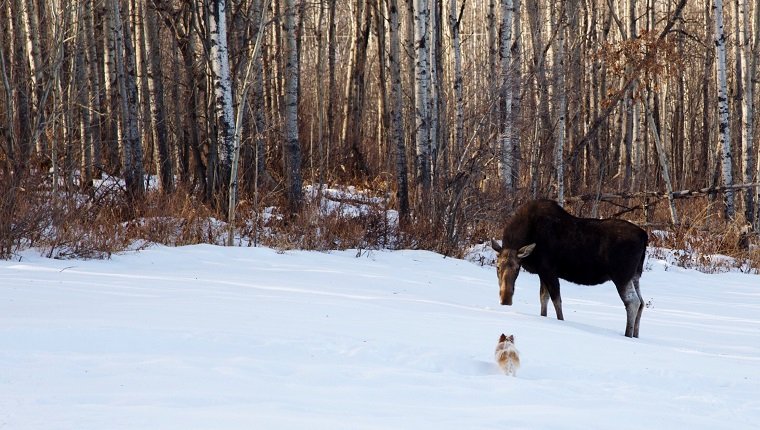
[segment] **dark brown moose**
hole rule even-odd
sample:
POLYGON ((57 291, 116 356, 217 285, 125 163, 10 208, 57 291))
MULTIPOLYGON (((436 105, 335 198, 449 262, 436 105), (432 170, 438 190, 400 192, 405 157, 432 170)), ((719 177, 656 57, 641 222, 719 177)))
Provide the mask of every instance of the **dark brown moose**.
POLYGON ((521 267, 531 273, 538 274, 540 281, 541 316, 547 316, 547 305, 550 297, 555 308, 557 319, 563 320, 559 278, 581 285, 595 285, 612 280, 626 308, 627 318, 625 337, 638 337, 640 320, 644 306, 639 286, 639 280, 642 273, 648 237, 644 230, 627 221, 616 219, 577 218, 568 213, 553 200, 535 200, 520 206, 506 224, 501 245, 492 239, 492 247, 497 253, 497 274, 499 281, 501 305, 512 305, 515 282, 521 267))

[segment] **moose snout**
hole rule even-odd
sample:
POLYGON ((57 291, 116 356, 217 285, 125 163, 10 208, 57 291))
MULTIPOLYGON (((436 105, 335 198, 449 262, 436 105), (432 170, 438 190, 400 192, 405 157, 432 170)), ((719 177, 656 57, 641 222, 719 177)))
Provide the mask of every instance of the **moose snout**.
POLYGON ((505 305, 510 306, 512 305, 512 299, 510 298, 502 298, 501 301, 501 305, 505 305))

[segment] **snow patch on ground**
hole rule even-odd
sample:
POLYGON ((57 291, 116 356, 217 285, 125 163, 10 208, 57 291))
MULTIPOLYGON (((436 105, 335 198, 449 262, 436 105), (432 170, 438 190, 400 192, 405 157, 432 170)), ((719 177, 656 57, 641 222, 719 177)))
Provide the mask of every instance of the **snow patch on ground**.
POLYGON ((344 251, 328 253, 201 245, 177 248, 158 246, 103 261, 48 260, 28 251, 15 261, 0 261, 0 428, 17 429, 284 429, 491 428, 567 429, 616 428, 751 429, 760 421, 760 276, 735 273, 708 275, 650 258, 642 282, 642 292, 649 305, 642 318, 640 339, 624 338, 625 312, 612 283, 589 287, 562 282, 565 322, 538 316, 538 277, 523 272, 518 279, 513 307, 499 307, 494 268, 423 251, 344 251), (522 365, 516 378, 503 376, 493 360, 493 349, 501 332, 515 335, 522 365))

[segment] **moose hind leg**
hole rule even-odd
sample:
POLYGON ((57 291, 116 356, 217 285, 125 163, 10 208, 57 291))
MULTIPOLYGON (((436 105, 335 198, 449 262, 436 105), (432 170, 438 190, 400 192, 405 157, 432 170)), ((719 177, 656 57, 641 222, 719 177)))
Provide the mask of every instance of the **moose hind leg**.
MULTIPOLYGON (((551 278, 546 278, 542 279, 542 286, 547 294, 551 299, 555 309, 556 315, 558 320, 564 320, 562 308, 562 303, 561 299, 560 290, 559 279, 555 277, 551 278)), ((544 300, 546 300, 546 297, 542 295, 542 315, 546 316, 544 314, 545 309, 544 300)))
POLYGON ((640 304, 638 310, 635 321, 633 333, 633 337, 639 338, 639 329, 641 317, 642 316, 645 305, 644 301, 641 294, 640 289, 639 283, 640 275, 636 274, 632 279, 633 285, 640 304))
POLYGON ((625 335, 627 337, 634 337, 634 335, 638 335, 638 330, 634 330, 638 327, 637 320, 640 316, 643 303, 638 293, 637 293, 633 278, 624 284, 620 285, 616 285, 620 296, 625 306, 627 315, 627 319, 625 335))
POLYGON ((557 290, 555 295, 551 297, 552 299, 553 304, 555 308, 556 315, 558 320, 564 320, 562 308, 561 296, 560 295, 559 290, 557 290))

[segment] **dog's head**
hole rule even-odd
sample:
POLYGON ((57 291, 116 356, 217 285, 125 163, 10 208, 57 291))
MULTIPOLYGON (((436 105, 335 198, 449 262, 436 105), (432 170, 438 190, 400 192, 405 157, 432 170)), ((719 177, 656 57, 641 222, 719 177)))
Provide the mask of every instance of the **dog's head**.
POLYGON ((514 335, 511 335, 507 337, 506 335, 502 333, 499 339, 499 342, 505 342, 514 343, 514 335))

